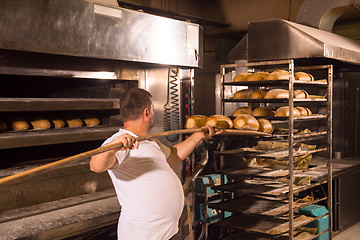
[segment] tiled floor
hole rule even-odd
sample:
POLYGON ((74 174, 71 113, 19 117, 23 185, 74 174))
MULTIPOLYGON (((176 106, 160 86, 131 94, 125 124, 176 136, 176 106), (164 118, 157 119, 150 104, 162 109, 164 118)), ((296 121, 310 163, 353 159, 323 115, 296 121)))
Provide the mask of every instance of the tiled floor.
POLYGON ((333 237, 334 240, 359 240, 360 238, 360 222, 357 223, 343 231, 333 237))

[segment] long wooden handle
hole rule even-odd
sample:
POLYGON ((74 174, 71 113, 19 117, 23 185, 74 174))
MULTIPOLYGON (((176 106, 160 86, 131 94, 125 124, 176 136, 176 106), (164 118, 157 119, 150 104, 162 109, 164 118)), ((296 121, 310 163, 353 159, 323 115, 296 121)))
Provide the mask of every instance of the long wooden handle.
MULTIPOLYGON (((70 163, 74 163, 88 158, 95 155, 111 150, 122 147, 122 143, 113 143, 115 144, 110 144, 82 153, 66 158, 37 167, 20 173, 5 177, 0 179, 0 185, 11 184, 16 182, 22 180, 29 178, 38 174, 42 174, 66 165, 70 163)), ((153 138, 181 134, 185 134, 199 132, 208 132, 208 129, 204 128, 196 128, 194 129, 184 129, 164 132, 158 133, 149 134, 144 136, 140 136, 138 139, 139 141, 152 139, 153 138)))

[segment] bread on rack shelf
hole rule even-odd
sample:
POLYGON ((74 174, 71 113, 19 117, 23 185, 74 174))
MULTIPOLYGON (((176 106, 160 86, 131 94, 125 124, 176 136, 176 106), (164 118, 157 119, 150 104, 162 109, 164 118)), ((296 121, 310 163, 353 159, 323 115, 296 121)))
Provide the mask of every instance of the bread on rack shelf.
POLYGON ((53 117, 49 119, 51 120, 49 121, 51 121, 54 128, 63 128, 65 127, 65 123, 61 118, 53 117))
POLYGON ((101 123, 99 118, 93 117, 84 117, 83 120, 86 126, 91 127, 100 125, 100 123, 101 123))
POLYGON ((264 99, 276 99, 289 98, 289 91, 285 89, 272 89, 270 90, 265 94, 264 99))
POLYGON ((314 81, 314 77, 311 74, 303 72, 295 72, 294 74, 295 80, 304 81, 314 81))
POLYGON ((234 118, 235 117, 240 114, 252 114, 252 108, 249 106, 243 106, 245 107, 240 107, 236 109, 233 113, 234 118))
POLYGON ((29 129, 30 127, 29 123, 23 118, 18 118, 11 120, 11 126, 12 130, 17 131, 24 131, 29 129))
POLYGON ((289 72, 285 70, 276 70, 272 72, 271 72, 267 78, 267 80, 288 80, 289 78, 289 72))
POLYGON ((247 81, 262 81, 266 80, 270 73, 268 72, 254 72, 256 73, 252 73, 247 79, 247 81))
POLYGON ((81 127, 83 126, 83 122, 81 118, 75 117, 74 118, 70 118, 66 119, 66 124, 67 122, 68 127, 81 127))
POLYGON ((185 124, 185 128, 189 129, 192 128, 200 128, 204 126, 205 126, 206 120, 207 122, 208 117, 203 115, 194 115, 187 118, 185 124))
POLYGON ((36 130, 41 130, 48 129, 52 126, 51 125, 50 121, 44 118, 40 117, 35 117, 37 118, 33 118, 30 120, 30 124, 31 124, 33 129, 36 130))
POLYGON ((299 99, 303 99, 308 98, 308 93, 304 90, 294 90, 294 98, 299 99))
MULTIPOLYGON (((277 110, 276 108, 275 115, 277 117, 289 117, 289 106, 285 106, 281 107, 280 106, 277 110)), ((293 111, 293 116, 296 117, 301 116, 301 115, 300 111, 296 108, 294 106, 293 111)))
POLYGON ((206 123, 205 121, 205 125, 208 125, 214 127, 223 128, 228 129, 233 127, 233 122, 229 117, 222 115, 213 115, 208 117, 206 123))
POLYGON ((250 73, 241 73, 237 74, 233 79, 233 82, 240 82, 247 81, 247 78, 252 74, 250 73))
POLYGON ((312 113, 310 109, 306 107, 296 106, 298 107, 294 107, 300 111, 301 116, 308 116, 312 115, 312 113))
POLYGON ((244 90, 240 90, 236 92, 235 93, 233 97, 233 99, 250 99, 253 92, 253 90, 249 89, 242 89, 244 90))
POLYGON ((259 127, 258 131, 266 133, 272 133, 274 129, 274 128, 270 121, 266 119, 262 118, 258 119, 257 119, 259 123, 259 127))
POLYGON ((251 94, 251 99, 264 99, 264 97, 267 92, 267 90, 265 89, 259 89, 255 91, 251 94))
POLYGON ((254 109, 252 113, 253 116, 266 117, 274 117, 275 113, 274 112, 271 108, 267 107, 258 107, 254 109))
POLYGON ((247 130, 252 130, 256 131, 259 130, 260 125, 256 118, 255 118, 249 114, 239 114, 234 120, 234 126, 236 129, 247 130))
POLYGON ((0 119, 0 132, 6 131, 8 127, 6 122, 4 120, 0 119))

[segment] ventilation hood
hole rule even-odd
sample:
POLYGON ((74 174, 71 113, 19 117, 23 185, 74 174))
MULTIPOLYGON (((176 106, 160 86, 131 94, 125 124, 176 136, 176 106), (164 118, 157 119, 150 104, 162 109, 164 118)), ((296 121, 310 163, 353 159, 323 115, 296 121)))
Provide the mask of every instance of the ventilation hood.
POLYGON ((232 50, 228 56, 230 60, 239 60, 247 58, 248 62, 257 61, 262 61, 286 59, 326 58, 357 64, 360 64, 360 45, 357 41, 340 36, 332 33, 281 19, 271 19, 262 21, 250 22, 248 26, 248 33, 232 50))

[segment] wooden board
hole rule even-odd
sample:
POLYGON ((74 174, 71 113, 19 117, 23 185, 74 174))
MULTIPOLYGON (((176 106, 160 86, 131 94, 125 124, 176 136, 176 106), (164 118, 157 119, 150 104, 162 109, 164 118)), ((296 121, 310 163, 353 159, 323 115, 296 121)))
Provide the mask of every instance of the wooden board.
POLYGON ((219 135, 224 136, 254 136, 271 137, 272 135, 272 134, 256 131, 245 130, 233 129, 223 129, 223 132, 219 135))

